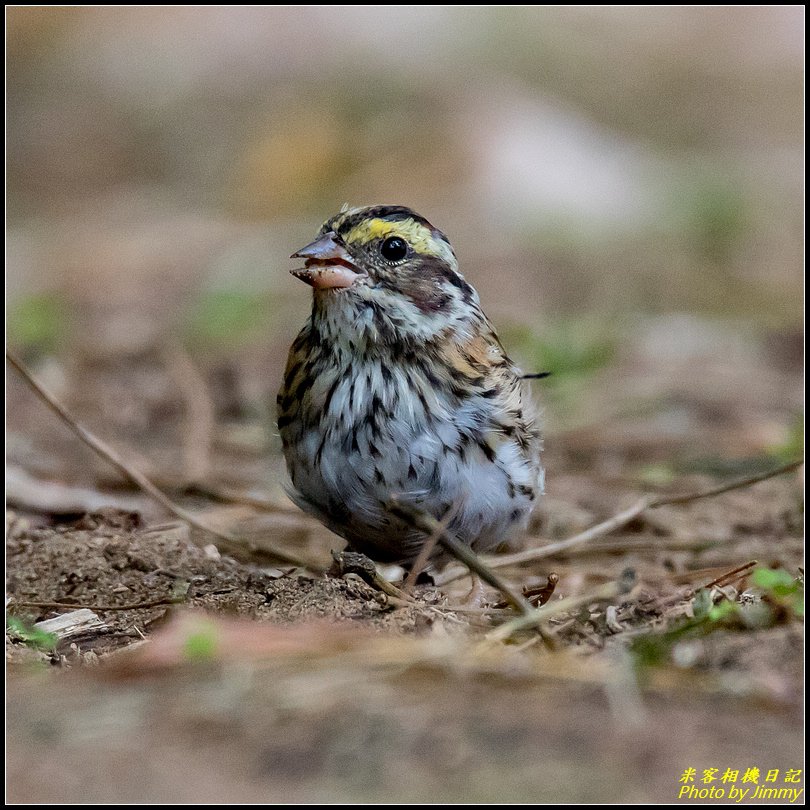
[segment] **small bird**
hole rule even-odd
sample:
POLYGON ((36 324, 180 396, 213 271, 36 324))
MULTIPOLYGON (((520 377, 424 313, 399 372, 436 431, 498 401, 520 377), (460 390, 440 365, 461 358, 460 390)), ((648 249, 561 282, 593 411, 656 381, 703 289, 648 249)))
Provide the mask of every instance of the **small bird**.
POLYGON ((517 367, 506 354, 471 285, 459 274, 456 256, 446 236, 423 217, 404 206, 380 205, 343 209, 323 224, 315 241, 291 255, 304 260, 304 267, 290 272, 314 288, 311 315, 291 347, 277 404, 279 430, 295 502, 349 542, 349 547, 382 562, 412 565, 426 537, 386 511, 385 504, 393 495, 439 519, 448 518, 447 529, 476 552, 489 550, 525 526, 538 494, 542 493, 541 441, 534 410, 517 367))

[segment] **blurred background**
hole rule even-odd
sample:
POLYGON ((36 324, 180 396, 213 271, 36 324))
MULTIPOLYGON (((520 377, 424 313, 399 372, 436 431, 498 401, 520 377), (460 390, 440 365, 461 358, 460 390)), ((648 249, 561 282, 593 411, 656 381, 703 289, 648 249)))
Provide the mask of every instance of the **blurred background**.
POLYGON ((7 20, 8 342, 37 364, 54 388, 96 424, 136 445, 179 412, 171 379, 161 381, 161 351, 177 343, 206 380, 219 425, 268 418, 288 346, 309 311, 309 291, 289 275, 289 255, 344 203, 407 203, 445 230, 511 352, 530 370, 552 370, 555 376, 537 386, 551 446, 558 434, 570 458, 616 470, 641 460, 652 477, 669 475, 661 464, 718 466, 705 456, 758 457, 800 445, 803 293, 803 8, 785 7, 637 8, 362 8, 9 8, 7 20))

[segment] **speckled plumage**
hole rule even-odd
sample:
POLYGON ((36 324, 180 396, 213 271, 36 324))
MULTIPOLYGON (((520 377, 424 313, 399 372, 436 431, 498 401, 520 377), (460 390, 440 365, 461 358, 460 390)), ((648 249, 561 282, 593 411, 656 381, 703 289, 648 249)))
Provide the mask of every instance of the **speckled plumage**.
POLYGON ((416 213, 397 205, 345 209, 324 224, 316 242, 296 254, 307 259, 307 268, 294 273, 315 286, 311 316, 292 346, 278 400, 278 425, 295 501, 348 541, 353 548, 379 560, 409 563, 417 556, 423 538, 384 510, 382 505, 393 493, 440 518, 454 508, 449 530, 477 551, 492 548, 526 523, 537 495, 543 490, 539 435, 534 412, 518 370, 506 355, 471 286, 459 274, 455 255, 445 236, 416 213), (408 252, 397 262, 384 258, 403 250, 396 240, 404 241, 408 252))

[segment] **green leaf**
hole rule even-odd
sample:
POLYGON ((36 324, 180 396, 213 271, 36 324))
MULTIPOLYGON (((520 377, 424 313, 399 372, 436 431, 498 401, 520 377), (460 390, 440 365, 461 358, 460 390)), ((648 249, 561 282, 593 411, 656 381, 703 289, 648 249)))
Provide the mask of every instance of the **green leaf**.
POLYGON ((578 379, 589 376, 605 366, 614 358, 616 350, 616 337, 608 325, 584 319, 562 319, 546 326, 541 335, 526 327, 514 325, 503 330, 506 344, 521 355, 527 372, 550 371, 552 376, 545 383, 551 386, 557 386, 569 378, 578 379))
POLYGON ((208 291, 200 301, 187 322, 187 330, 191 339, 197 342, 233 348, 243 345, 258 337, 271 319, 270 306, 266 296, 249 293, 233 289, 208 291))
POLYGON ((29 646, 46 651, 52 651, 56 646, 58 642, 58 638, 55 634, 47 632, 35 627, 17 616, 7 616, 6 624, 7 632, 11 635, 21 640, 29 646))
POLYGON ((188 659, 196 661, 210 661, 215 657, 218 644, 217 631, 213 624, 207 623, 201 623, 197 630, 190 633, 186 638, 183 649, 184 653, 188 659))
POLYGON ((630 649, 637 665, 641 667, 657 666, 663 663, 669 656, 673 642, 666 634, 659 634, 651 633, 635 637, 632 641, 630 649))
POLYGON ((7 320, 7 339, 10 344, 26 347, 37 347, 44 350, 53 350, 67 331, 66 305, 58 296, 51 294, 40 294, 26 297, 10 307, 7 320))
POLYGON ((736 603, 725 600, 711 607, 708 616, 710 621, 715 622, 720 621, 738 612, 738 607, 736 603))
POLYGON ((702 587, 695 595, 692 601, 692 608, 695 619, 702 619, 708 616, 713 606, 710 590, 702 587))
POLYGON ((774 457, 784 462, 789 462, 795 459, 803 457, 804 451, 804 419, 803 414, 797 413, 794 416, 785 438, 782 442, 769 448, 769 453, 774 457))
POLYGON ((758 587, 770 592, 776 596, 788 596, 794 594, 800 589, 800 585, 796 579, 788 572, 782 569, 778 569, 756 568, 752 574, 752 582, 758 587))

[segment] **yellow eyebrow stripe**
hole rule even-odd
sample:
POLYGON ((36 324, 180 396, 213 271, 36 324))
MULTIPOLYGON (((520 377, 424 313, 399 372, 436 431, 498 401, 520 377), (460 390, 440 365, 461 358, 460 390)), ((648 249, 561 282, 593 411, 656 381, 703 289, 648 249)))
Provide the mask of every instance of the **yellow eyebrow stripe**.
POLYGON ((399 236, 406 240, 414 250, 420 253, 432 255, 440 255, 444 252, 428 228, 411 218, 395 221, 375 218, 361 222, 342 237, 350 244, 366 244, 372 241, 386 238, 390 236, 399 236))

